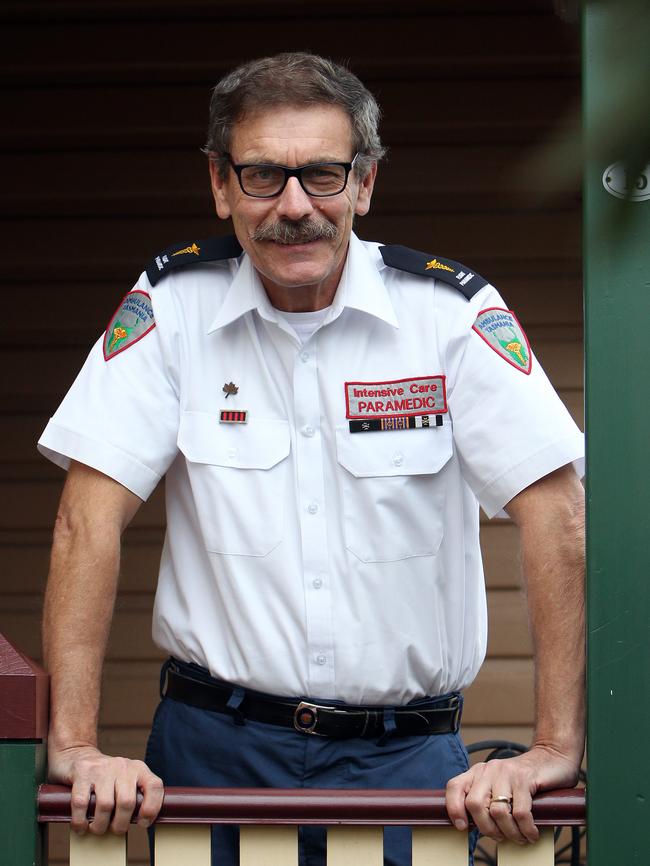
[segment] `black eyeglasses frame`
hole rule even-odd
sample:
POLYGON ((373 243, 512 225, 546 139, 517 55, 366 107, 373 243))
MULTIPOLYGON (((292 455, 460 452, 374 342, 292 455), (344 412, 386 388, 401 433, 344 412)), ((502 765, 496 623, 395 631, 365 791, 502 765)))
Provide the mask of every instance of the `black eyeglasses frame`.
POLYGON ((346 189, 350 173, 359 155, 357 152, 351 162, 330 161, 307 164, 293 168, 273 163, 260 163, 238 164, 234 163, 231 154, 224 151, 221 155, 228 160, 229 164, 236 173, 242 193, 250 197, 268 199, 281 195, 291 177, 296 177, 302 189, 308 196, 320 198, 339 195, 346 189), (339 166, 345 170, 345 176, 342 188, 334 193, 312 193, 305 188, 302 177, 303 170, 320 166, 339 166), (244 169, 253 168, 265 168, 282 169, 284 173, 284 182, 279 190, 269 195, 258 195, 247 191, 244 187, 241 176, 244 169))

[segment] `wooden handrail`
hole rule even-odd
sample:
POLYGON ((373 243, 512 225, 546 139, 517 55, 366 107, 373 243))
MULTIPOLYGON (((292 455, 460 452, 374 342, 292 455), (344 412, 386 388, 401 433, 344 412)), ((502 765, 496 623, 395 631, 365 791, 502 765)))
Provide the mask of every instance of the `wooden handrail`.
MULTIPOLYGON (((216 823, 241 824, 308 825, 376 825, 449 826, 443 791, 399 790, 277 789, 240 788, 236 789, 167 787, 165 791, 164 802, 156 824, 211 824, 216 823)), ((576 788, 546 792, 536 797, 533 802, 533 816, 537 826, 585 826, 585 788, 576 788)), ((70 821, 70 787, 46 784, 40 787, 38 797, 39 823, 62 823, 70 821)), ((88 814, 94 813, 94 796, 88 814)))

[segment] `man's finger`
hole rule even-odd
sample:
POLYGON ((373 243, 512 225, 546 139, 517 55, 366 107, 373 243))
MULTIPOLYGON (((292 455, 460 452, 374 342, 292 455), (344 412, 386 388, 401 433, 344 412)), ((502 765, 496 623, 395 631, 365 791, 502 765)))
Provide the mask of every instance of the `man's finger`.
POLYGON ((506 802, 491 800, 489 807, 489 812, 490 816, 499 829, 502 836, 512 841, 523 845, 527 840, 521 833, 512 815, 512 800, 510 799, 506 802))
POLYGON ((87 819, 88 806, 91 790, 91 786, 89 782, 84 779, 76 779, 72 785, 71 794, 71 827, 73 831, 81 835, 87 832, 89 823, 87 819))
POLYGON ((534 823, 532 813, 532 796, 529 787, 515 785, 513 788, 513 796, 512 817, 517 826, 519 831, 528 843, 535 843, 539 838, 539 831, 534 823))
POLYGON ((490 798, 490 788, 483 783, 473 785, 467 795, 465 803, 467 809, 471 816, 474 823, 482 834, 490 837, 498 841, 502 841, 504 837, 503 833, 492 817, 489 806, 490 798))
POLYGON ((114 816, 110 826, 111 831, 117 834, 125 834, 128 830, 136 804, 137 788, 135 773, 131 773, 117 778, 115 784, 115 807, 114 816))
POLYGON ((151 825, 157 816, 163 803, 164 793, 164 788, 162 780, 143 765, 144 769, 138 778, 138 785, 143 793, 143 799, 139 810, 138 821, 139 826, 147 827, 151 825))
POLYGON ((471 785, 471 770, 452 778, 447 784, 445 794, 447 814, 454 825, 458 830, 464 830, 468 829, 469 819, 465 806, 465 796, 471 785))
POLYGON ((96 835, 102 835, 107 831, 115 804, 115 778, 112 774, 94 782, 95 799, 95 808, 93 820, 89 823, 89 831, 96 835))

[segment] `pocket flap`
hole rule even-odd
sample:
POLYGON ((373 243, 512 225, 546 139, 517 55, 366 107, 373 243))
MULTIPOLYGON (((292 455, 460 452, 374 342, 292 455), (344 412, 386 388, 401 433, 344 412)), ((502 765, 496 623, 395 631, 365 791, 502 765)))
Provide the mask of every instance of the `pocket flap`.
POLYGON ((431 474, 437 473, 449 460, 453 452, 452 425, 445 418, 445 423, 442 427, 355 433, 350 433, 347 428, 340 428, 336 430, 338 462, 355 477, 368 477, 431 474))
POLYGON ((221 424, 217 414, 192 411, 185 411, 181 415, 177 442, 181 451, 190 462, 208 464, 245 469, 270 469, 290 454, 290 434, 288 421, 280 419, 251 419, 245 424, 221 424))

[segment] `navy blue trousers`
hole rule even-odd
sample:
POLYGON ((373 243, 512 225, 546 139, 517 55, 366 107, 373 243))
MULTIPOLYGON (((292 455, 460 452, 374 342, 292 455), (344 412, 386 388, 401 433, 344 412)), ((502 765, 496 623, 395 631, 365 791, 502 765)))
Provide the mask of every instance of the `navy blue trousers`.
MULTIPOLYGON (((389 788, 442 789, 450 778, 466 770, 468 765, 467 753, 458 734, 388 738, 382 745, 375 739, 334 740, 303 734, 288 728, 252 721, 238 726, 230 716, 197 708, 165 697, 156 710, 146 755, 146 764, 170 786, 313 788, 389 788)), ((212 866, 238 866, 238 827, 218 825, 212 831, 212 866)), ((411 861, 411 833, 407 827, 388 827, 384 834, 385 866, 408 866, 411 861)), ((325 866, 325 828, 303 826, 300 830, 300 866, 325 866)))

